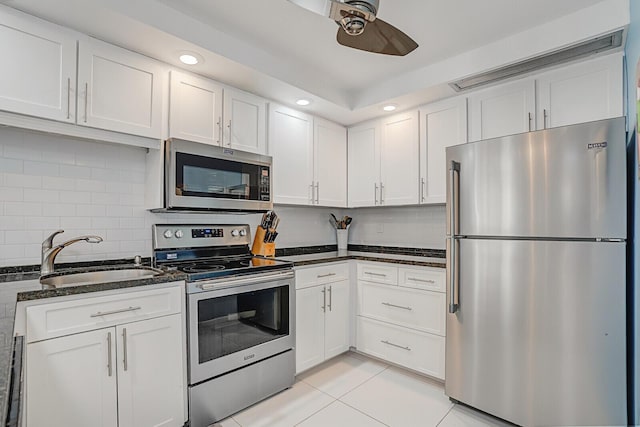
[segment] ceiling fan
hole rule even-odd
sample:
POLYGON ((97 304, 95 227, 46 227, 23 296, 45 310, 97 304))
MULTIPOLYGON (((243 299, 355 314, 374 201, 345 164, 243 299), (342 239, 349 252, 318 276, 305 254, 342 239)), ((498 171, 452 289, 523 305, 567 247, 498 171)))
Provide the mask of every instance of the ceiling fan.
POLYGON ((340 26, 337 35, 337 40, 339 44, 360 50, 389 55, 404 56, 416 49, 418 45, 414 40, 395 27, 376 17, 380 0, 287 0, 292 3, 333 20, 340 26))

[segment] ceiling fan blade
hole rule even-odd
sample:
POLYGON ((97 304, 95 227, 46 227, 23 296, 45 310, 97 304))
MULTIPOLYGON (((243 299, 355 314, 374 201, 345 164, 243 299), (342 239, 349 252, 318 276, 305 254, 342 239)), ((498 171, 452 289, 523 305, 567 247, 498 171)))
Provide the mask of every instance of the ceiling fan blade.
POLYGON ((332 1, 330 0, 287 0, 290 2, 298 6, 320 15, 327 17, 329 17, 331 9, 332 1))
POLYGON ((367 23, 363 33, 356 36, 348 35, 342 27, 338 28, 337 39, 338 43, 345 46, 365 51, 376 53, 399 56, 404 56, 416 49, 418 45, 414 40, 395 27, 379 19, 367 23))

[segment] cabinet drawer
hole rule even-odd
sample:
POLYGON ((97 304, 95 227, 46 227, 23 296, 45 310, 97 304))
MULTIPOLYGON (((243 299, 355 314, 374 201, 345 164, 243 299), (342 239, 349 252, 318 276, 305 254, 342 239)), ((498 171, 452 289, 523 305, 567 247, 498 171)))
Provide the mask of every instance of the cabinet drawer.
POLYGON ((301 289, 322 284, 336 282, 349 279, 349 265, 346 263, 340 263, 336 264, 330 264, 314 267, 295 269, 296 281, 296 289, 301 289))
POLYGON ((411 268, 399 267, 399 285, 401 286, 434 291, 445 292, 446 269, 428 268, 411 268))
POLYGON ((362 263, 358 263, 357 268, 357 275, 359 280, 363 280, 371 282, 380 283, 391 285, 397 285, 398 273, 398 267, 384 264, 362 263))
POLYGON ((396 287, 392 287, 363 282, 358 282, 358 314, 363 316, 444 336, 446 315, 445 310, 445 294, 437 292, 425 291, 396 287))
POLYGON ((358 316, 357 323, 357 349, 362 352, 440 379, 444 379, 445 365, 445 341, 444 337, 422 332, 411 330, 401 327, 380 322, 358 316))
POLYGON ((182 312, 181 295, 184 291, 182 287, 173 287, 152 290, 133 292, 54 303, 28 307, 26 311, 27 322, 26 329, 27 343, 106 327, 141 320, 182 312))

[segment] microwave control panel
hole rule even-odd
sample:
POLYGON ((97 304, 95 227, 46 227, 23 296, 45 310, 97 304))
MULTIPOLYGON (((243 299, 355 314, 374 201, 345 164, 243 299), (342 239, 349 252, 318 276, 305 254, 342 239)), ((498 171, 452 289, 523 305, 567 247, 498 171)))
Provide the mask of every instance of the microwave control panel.
POLYGON ((262 201, 270 201, 270 171, 269 167, 261 167, 259 183, 260 199, 262 201))

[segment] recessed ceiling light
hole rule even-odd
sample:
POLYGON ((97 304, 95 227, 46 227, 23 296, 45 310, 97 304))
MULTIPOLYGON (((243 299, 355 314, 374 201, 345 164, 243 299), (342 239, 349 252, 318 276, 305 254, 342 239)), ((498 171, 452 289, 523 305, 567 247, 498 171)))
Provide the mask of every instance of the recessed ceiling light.
POLYGON ((194 53, 189 52, 185 52, 180 54, 179 58, 181 62, 187 65, 195 65, 201 62, 202 62, 202 60, 200 56, 194 53))
POLYGON ((297 105, 302 106, 308 106, 311 102, 310 100, 304 99, 298 99, 296 102, 297 105))
POLYGON ((390 112, 396 110, 397 106, 392 104, 382 107, 384 108, 382 109, 387 112, 390 112))

